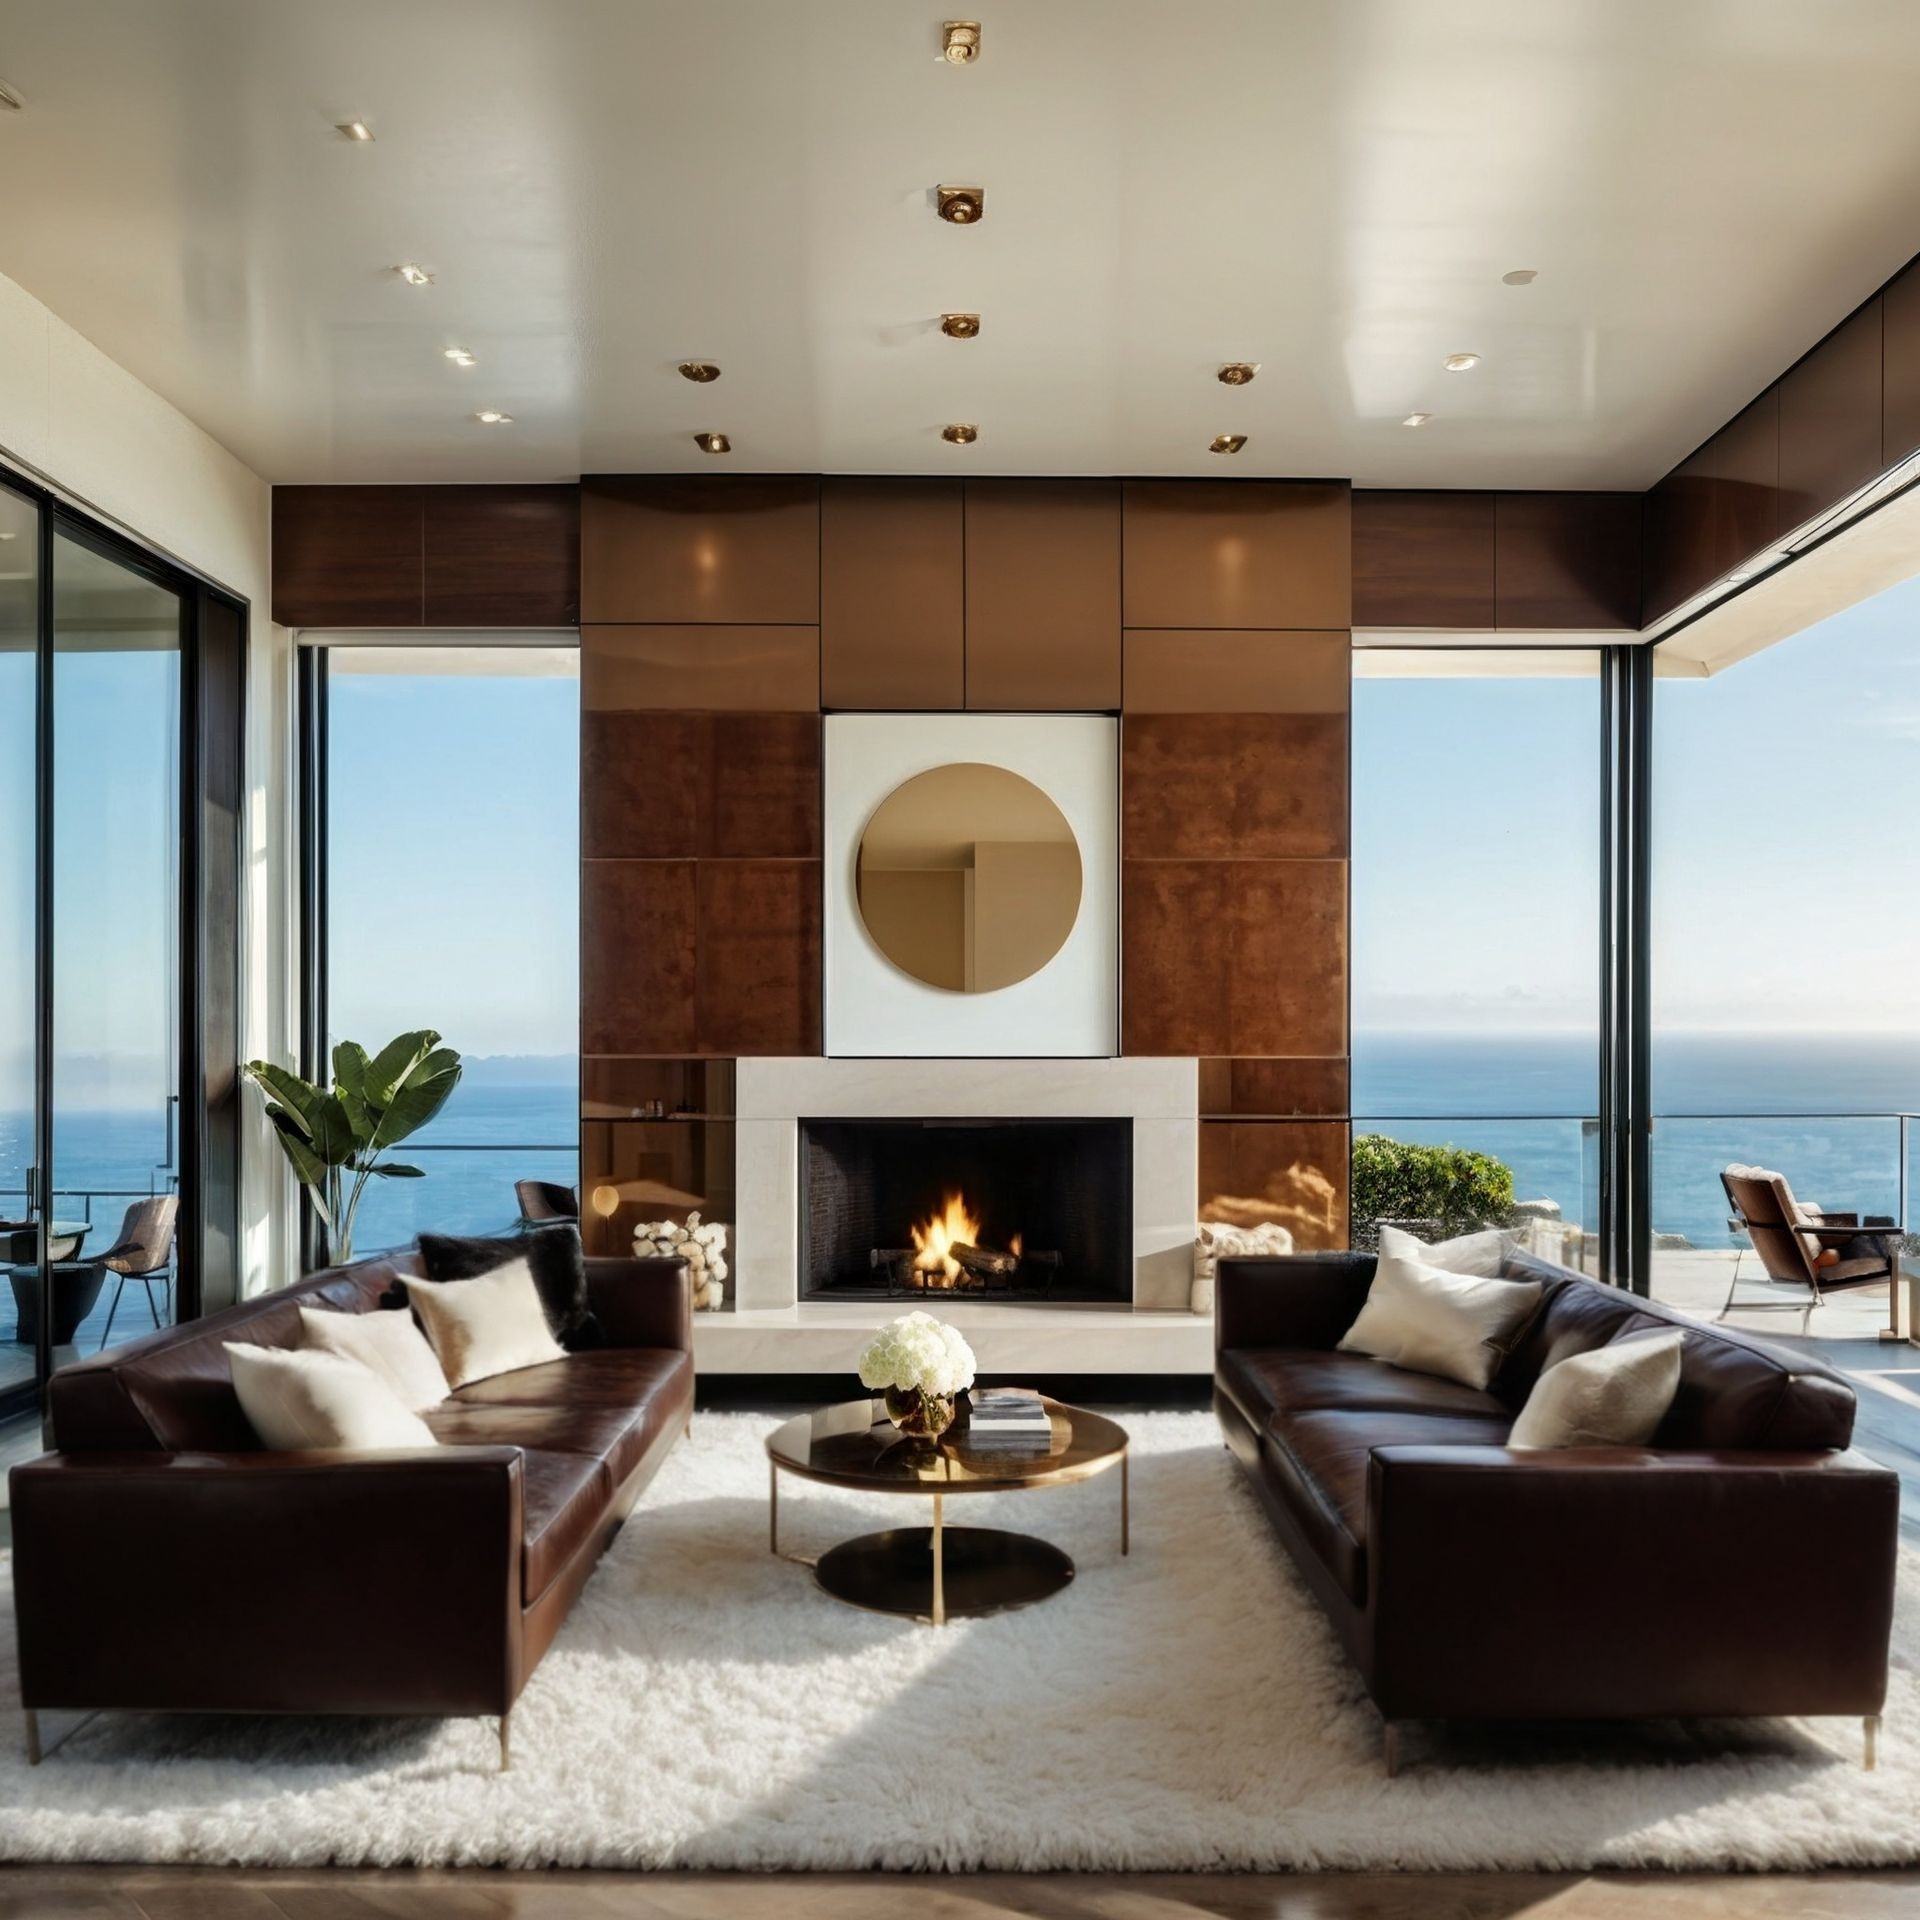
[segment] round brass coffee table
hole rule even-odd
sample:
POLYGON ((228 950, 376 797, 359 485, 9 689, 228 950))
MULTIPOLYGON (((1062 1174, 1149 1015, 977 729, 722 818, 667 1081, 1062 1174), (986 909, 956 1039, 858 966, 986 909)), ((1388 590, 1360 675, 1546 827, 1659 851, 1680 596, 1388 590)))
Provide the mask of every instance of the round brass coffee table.
POLYGON ((1129 1525, 1128 1436, 1117 1422, 1037 1395, 1049 1418, 1048 1438, 969 1448, 965 1410, 939 1442, 910 1439, 891 1426, 878 1396, 839 1404, 787 1421, 766 1442, 770 1465, 770 1549, 779 1554, 779 1478, 783 1471, 808 1480, 857 1491, 931 1496, 932 1526, 897 1528, 860 1537, 830 1549, 814 1566, 815 1579, 830 1595, 863 1608, 944 1623, 950 1617, 980 1615, 1029 1604, 1059 1592, 1074 1576, 1073 1560, 1056 1546, 1017 1532, 945 1525, 944 1502, 952 1495, 1055 1487, 1087 1479, 1117 1466, 1120 1473, 1120 1551, 1127 1554, 1129 1525))

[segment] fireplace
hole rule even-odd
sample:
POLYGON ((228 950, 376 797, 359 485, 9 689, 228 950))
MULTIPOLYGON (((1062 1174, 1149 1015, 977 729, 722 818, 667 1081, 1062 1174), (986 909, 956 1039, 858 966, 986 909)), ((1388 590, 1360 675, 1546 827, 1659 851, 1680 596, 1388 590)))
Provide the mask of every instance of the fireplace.
POLYGON ((901 1299, 936 1307, 943 1300, 971 1297, 996 1301, 1126 1307, 1132 1296, 1132 1121, 1128 1119, 802 1119, 800 1133, 799 1231, 800 1297, 805 1300, 901 1299))

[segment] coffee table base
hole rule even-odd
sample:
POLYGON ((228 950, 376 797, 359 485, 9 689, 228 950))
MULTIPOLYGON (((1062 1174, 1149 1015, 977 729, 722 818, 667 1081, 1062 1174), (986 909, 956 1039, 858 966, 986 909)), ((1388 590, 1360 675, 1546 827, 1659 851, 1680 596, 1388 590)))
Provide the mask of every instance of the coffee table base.
POLYGON ((1061 1591, 1074 1578, 1074 1565, 1067 1553, 1037 1538, 993 1528, 940 1527, 940 1602, 936 1604, 934 1551, 936 1530, 928 1527, 898 1528, 863 1536, 833 1547, 819 1559, 814 1570, 819 1585, 835 1598, 867 1609, 940 1623, 946 1617, 983 1615, 1031 1604, 1061 1591))

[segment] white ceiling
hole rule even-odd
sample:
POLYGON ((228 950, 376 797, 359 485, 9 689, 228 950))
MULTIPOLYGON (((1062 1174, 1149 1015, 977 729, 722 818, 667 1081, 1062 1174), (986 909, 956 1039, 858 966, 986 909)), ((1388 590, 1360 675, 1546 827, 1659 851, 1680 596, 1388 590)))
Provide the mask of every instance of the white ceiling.
POLYGON ((935 59, 943 7, 910 0, 0 0, 0 74, 28 103, 0 122, 0 267, 272 480, 561 478, 596 470, 1347 474, 1364 484, 1638 487, 1650 483, 1920 246, 1920 3, 1901 0, 978 0, 985 49, 966 70, 935 59), (986 186, 985 223, 957 230, 929 210, 939 181, 986 186), (956 344, 934 330, 943 308, 982 311, 984 337, 956 344), (1212 375, 1230 357, 1264 363, 1253 387, 1229 392, 1212 375), (724 379, 696 389, 672 370, 689 354, 718 359, 724 379), (426 264, 435 284, 413 291, 386 270, 403 259, 426 264), (725 463, 692 447, 700 428, 732 435, 725 463), (1252 436, 1231 463, 1205 450, 1227 429, 1252 436), (938 439, 946 420, 978 422, 970 450, 938 439), (349 115, 375 127, 371 147, 332 132, 349 115), (1440 371, 1454 349, 1486 356, 1470 375, 1440 371), (441 358, 449 344, 479 355, 468 373, 441 358), (478 426, 480 406, 510 411, 513 426, 478 426))

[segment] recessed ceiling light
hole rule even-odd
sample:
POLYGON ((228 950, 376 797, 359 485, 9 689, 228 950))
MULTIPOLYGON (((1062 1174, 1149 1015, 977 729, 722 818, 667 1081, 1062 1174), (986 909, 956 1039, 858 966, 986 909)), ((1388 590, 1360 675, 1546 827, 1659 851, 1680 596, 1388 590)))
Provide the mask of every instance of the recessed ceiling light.
POLYGON ((1402 423, 1405 427, 1416 428, 1425 426, 1433 417, 1431 413, 1422 411, 1416 411, 1405 417, 1402 423))
POLYGON ((721 376, 721 368, 714 362, 690 360, 679 363, 677 370, 681 376, 691 382, 702 384, 712 383, 721 376))
POLYGON ((940 330, 947 337, 959 340, 978 338, 981 330, 981 316, 976 313, 949 312, 941 315, 940 330))
POLYGON ((17 91, 3 82, 0 82, 0 110, 17 111, 24 109, 24 99, 17 91))
POLYGON ((940 185, 936 190, 936 209, 940 218, 952 224, 975 224, 984 217, 984 188, 940 185))
POLYGON ((1248 436, 1243 433, 1229 433, 1216 436, 1210 444, 1210 451, 1216 454, 1237 454, 1247 443, 1248 436))
POLYGON ((1524 286, 1532 283, 1537 277, 1537 269, 1515 269, 1502 274, 1502 283, 1509 286, 1524 286))
POLYGON ((964 65, 973 62, 979 55, 981 30, 978 22, 964 21, 946 21, 943 28, 943 57, 949 64, 964 65))
POLYGON ((408 284, 415 287, 423 287, 432 283, 433 276, 415 263, 402 263, 394 267, 393 271, 408 284))
POLYGON ((978 427, 970 423, 951 423, 943 427, 941 437, 949 443, 957 445, 970 445, 978 439, 978 427))
POLYGON ((696 444, 705 452, 716 455, 725 454, 731 451, 730 439, 725 433, 708 431, 709 432, 696 432, 693 436, 696 444))
POLYGON ((1445 370, 1452 372, 1463 372, 1471 370, 1480 364, 1481 356, 1474 352, 1455 352, 1447 355, 1442 364, 1445 370))
POLYGON ((475 356, 469 351, 461 347, 452 346, 443 350, 443 357, 458 367, 465 369, 474 367, 477 363, 475 356))
POLYGON ((375 136, 368 126, 361 120, 353 119, 336 125, 336 131, 349 141, 360 143, 373 143, 375 136))
POLYGON ((476 413, 475 417, 480 423, 490 425, 511 424, 513 420, 512 415, 493 409, 483 409, 476 413))
POLYGON ((1221 383, 1231 386, 1241 386, 1251 383, 1259 370, 1259 363, 1227 363, 1218 368, 1217 377, 1221 383))

